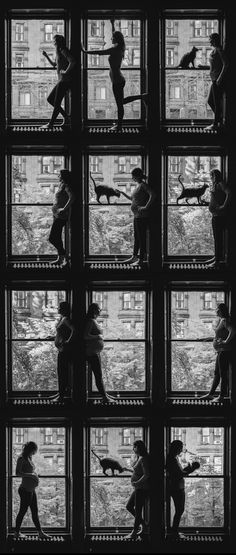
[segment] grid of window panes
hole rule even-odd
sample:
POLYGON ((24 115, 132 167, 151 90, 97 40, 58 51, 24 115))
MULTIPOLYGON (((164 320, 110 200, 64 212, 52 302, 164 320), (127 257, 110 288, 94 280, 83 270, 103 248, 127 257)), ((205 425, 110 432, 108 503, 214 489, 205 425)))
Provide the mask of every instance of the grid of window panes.
POLYGON ((133 490, 130 479, 132 470, 132 465, 136 459, 133 450, 133 445, 134 441, 139 440, 145 441, 143 428, 138 426, 116 427, 111 427, 103 428, 100 426, 90 428, 89 433, 89 443, 91 447, 89 457, 89 480, 88 484, 90 504, 88 519, 88 524, 90 528, 109 528, 132 527, 133 521, 132 516, 124 508, 133 490), (114 476, 111 469, 105 469, 105 473, 103 472, 102 459, 111 458, 118 462, 125 470, 119 474, 119 470, 114 470, 114 476))
MULTIPOLYGON (((183 452, 178 458, 182 468, 195 461, 200 462, 200 468, 196 470, 185 478, 185 511, 181 518, 181 528, 223 528, 225 523, 224 492, 226 471, 224 457, 225 431, 222 426, 214 427, 185 426, 171 427, 170 441, 178 440, 183 442, 183 452)), ((172 521, 174 511, 174 507, 171 499, 171 509, 169 515, 172 521)))
POLYGON ((142 157, 138 154, 122 154, 112 155, 94 154, 89 156, 88 162, 89 166, 89 182, 86 192, 88 196, 87 203, 87 208, 88 234, 86 248, 87 254, 91 257, 127 256, 132 254, 133 246, 133 215, 130 208, 131 204, 131 197, 137 185, 133 182, 131 174, 132 170, 137 167, 142 167, 142 157), (112 187, 115 191, 114 196, 108 198, 104 195, 99 196, 99 189, 97 189, 97 195, 91 176, 98 187, 102 185, 112 187), (129 199, 124 195, 128 195, 129 199))
POLYGON ((209 391, 213 379, 216 355, 213 347, 214 331, 219 320, 216 314, 217 305, 222 302, 226 303, 226 296, 224 291, 217 290, 200 290, 196 291, 183 289, 184 290, 173 290, 170 294, 170 308, 168 326, 168 372, 167 383, 169 392, 181 393, 188 392, 188 393, 209 391))
MULTIPOLYGON (((87 70, 87 118, 90 120, 108 120, 116 118, 116 107, 112 90, 112 85, 109 74, 109 63, 107 55, 90 54, 85 59, 87 70)), ((122 63, 121 69, 126 81, 124 92, 124 96, 137 95, 141 93, 141 64, 141 21, 138 19, 115 19, 115 30, 122 32, 125 42, 125 54, 122 63)), ((112 47, 112 27, 109 19, 89 19, 87 22, 87 50, 102 50, 112 47)), ((139 99, 124 106, 124 119, 133 120, 141 119, 141 104, 139 99)))
POLYGON ((196 258, 204 256, 210 258, 214 253, 214 242, 211 221, 212 215, 209 210, 209 206, 210 194, 212 185, 210 176, 210 172, 215 169, 222 171, 222 161, 220 156, 184 155, 168 155, 165 160, 165 183, 163 203, 164 215, 163 221, 164 231, 164 242, 163 246, 165 258, 196 258), (203 187, 201 196, 198 203, 197 197, 187 198, 179 198, 183 191, 180 180, 186 189, 191 189, 193 193, 203 187))
POLYGON ((56 334, 56 325, 60 317, 58 313, 58 307, 60 302, 66 300, 66 292, 53 290, 15 290, 10 293, 10 305, 9 318, 10 340, 8 343, 8 373, 9 391, 14 395, 33 391, 38 393, 55 391, 58 389, 57 376, 57 350, 54 344, 54 338, 56 334))
POLYGON ((48 95, 56 84, 58 79, 56 68, 51 65, 43 54, 45 50, 52 61, 55 62, 55 48, 53 37, 57 34, 64 35, 65 28, 63 19, 19 19, 11 19, 11 74, 9 86, 11 93, 11 119, 16 120, 27 120, 48 119, 51 115, 51 107, 47 100, 48 95))
POLYGON ((165 106, 163 105, 164 118, 168 120, 187 120, 196 121, 209 119, 213 119, 213 113, 207 103, 208 96, 211 83, 210 74, 209 57, 212 50, 209 40, 210 33, 219 33, 219 22, 215 19, 171 19, 167 18, 165 21, 165 46, 164 53, 165 59, 163 60, 164 68, 165 106), (188 69, 182 69, 178 67, 181 59, 185 54, 190 52, 194 46, 197 48, 196 57, 194 61, 194 68, 191 63, 188 69))
POLYGON ((50 230, 53 220, 52 207, 55 200, 55 195, 60 184, 59 177, 60 170, 64 168, 65 164, 65 157, 56 153, 53 155, 41 153, 36 155, 15 154, 10 157, 10 163, 11 167, 10 176, 9 201, 9 211, 8 215, 9 223, 8 227, 11 231, 8 238, 9 252, 12 257, 41 257, 54 254, 56 253, 55 249, 48 241, 50 230))
MULTIPOLYGON (((129 291, 121 290, 117 291, 105 290, 92 292, 92 301, 98 304, 101 309, 101 312, 97 320, 102 329, 104 340, 104 348, 101 354, 103 376, 105 387, 108 391, 113 391, 119 393, 134 393, 138 394, 148 392, 149 377, 147 374, 148 352, 147 319, 147 292, 138 290, 129 291)), ((96 388, 93 380, 92 391, 95 392, 96 388)))
MULTIPOLYGON (((10 528, 15 526, 15 519, 19 509, 20 498, 18 491, 22 479, 15 475, 17 458, 21 455, 24 446, 27 442, 31 441, 36 443, 38 447, 37 453, 33 456, 32 461, 35 466, 34 472, 39 476, 39 486, 37 492, 40 520, 42 527, 53 528, 61 528, 66 529, 68 526, 68 517, 66 509, 69 492, 67 491, 68 473, 66 455, 67 434, 65 427, 46 427, 43 425, 32 427, 22 426, 18 426, 11 428, 11 447, 10 462, 11 466, 10 477, 10 482, 12 495, 10 499, 9 524, 10 528)), ((28 512, 23 521, 23 528, 32 528, 32 522, 30 514, 28 512)))

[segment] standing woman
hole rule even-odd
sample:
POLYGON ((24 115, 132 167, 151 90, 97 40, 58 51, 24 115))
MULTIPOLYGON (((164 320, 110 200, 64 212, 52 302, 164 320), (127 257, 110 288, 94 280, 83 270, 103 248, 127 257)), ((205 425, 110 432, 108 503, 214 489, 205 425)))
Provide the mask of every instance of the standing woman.
POLYGON ((58 256, 56 260, 51 263, 54 264, 64 265, 68 263, 65 249, 63 245, 62 238, 62 233, 63 229, 66 225, 70 218, 70 209, 75 197, 72 188, 72 173, 68 170, 65 169, 60 171, 60 185, 58 190, 55 196, 55 200, 52 208, 53 216, 53 222, 48 241, 58 250, 58 256))
POLYGON ((58 380, 58 386, 59 392, 52 398, 55 400, 63 401, 66 394, 69 393, 69 367, 73 354, 73 341, 75 334, 75 328, 71 321, 70 316, 70 306, 68 302, 64 301, 59 303, 58 311, 60 318, 56 326, 56 335, 54 339, 55 346, 58 350, 57 366, 58 380))
POLYGON ((89 363, 93 372, 97 388, 102 397, 102 398, 105 403, 114 401, 113 397, 112 397, 106 393, 102 375, 101 360, 101 356, 100 354, 104 347, 104 343, 103 339, 102 330, 97 322, 97 318, 101 311, 100 306, 96 303, 92 303, 89 307, 86 316, 86 321, 85 325, 84 336, 86 347, 86 359, 89 363))
POLYGON ((21 525, 28 508, 30 508, 33 522, 38 532, 40 539, 50 538, 51 537, 42 531, 38 515, 38 510, 36 490, 39 483, 39 479, 37 474, 35 471, 35 466, 32 460, 33 455, 35 455, 38 449, 37 444, 32 441, 29 441, 23 447, 22 454, 18 457, 16 467, 16 475, 22 478, 21 484, 18 490, 20 498, 20 508, 16 518, 15 538, 17 539, 21 536, 20 531, 21 525))
POLYGON ((179 533, 179 526, 181 517, 184 512, 185 506, 185 488, 184 477, 188 475, 193 472, 200 467, 200 463, 197 461, 190 463, 185 467, 180 464, 179 457, 183 450, 183 445, 182 441, 175 440, 171 442, 168 455, 167 454, 166 466, 168 481, 168 485, 169 493, 173 500, 175 508, 175 512, 173 520, 172 529, 172 535, 173 539, 180 539, 184 536, 179 533))
POLYGON ((147 233, 150 221, 150 216, 149 209, 155 198, 155 193, 147 182, 147 179, 141 168, 135 168, 132 172, 132 178, 138 185, 130 198, 131 202, 131 210, 134 216, 134 244, 132 257, 124 261, 131 264, 136 264, 140 263, 141 265, 146 262, 147 252, 147 233))
POLYGON ((210 44, 213 48, 210 54, 209 60, 210 64, 210 77, 212 82, 209 93, 208 99, 208 103, 215 115, 213 123, 205 128, 207 130, 211 130, 218 129, 222 125, 223 121, 223 108, 222 106, 223 94, 225 90, 225 73, 228 66, 228 62, 223 49, 221 45, 220 37, 218 33, 212 33, 209 37, 210 44))
MULTIPOLYGON (((199 399, 209 399, 215 402, 223 401, 227 394, 228 380, 229 366, 232 351, 235 350, 235 343, 236 329, 232 324, 228 309, 224 303, 220 303, 217 308, 217 312, 216 313, 219 318, 215 331, 215 336, 213 342, 213 346, 216 353, 216 357, 214 378, 209 392, 199 399), (214 394, 220 382, 221 382, 220 394, 214 399, 214 394)), ((207 341, 212 338, 205 338, 204 341, 207 341)))
POLYGON ((74 81, 76 61, 71 52, 66 45, 65 36, 57 34, 54 37, 54 43, 56 50, 56 61, 54 62, 44 50, 42 53, 51 65, 57 70, 58 78, 58 82, 48 96, 47 100, 54 108, 50 121, 41 128, 52 128, 59 114, 63 115, 63 126, 69 123, 69 116, 61 106, 62 101, 65 96, 67 91, 71 89, 74 81))
POLYGON ((212 215, 212 226, 214 241, 215 254, 213 258, 207 261, 208 267, 216 267, 223 260, 224 252, 224 235, 229 226, 229 222, 230 218, 229 209, 231 201, 231 192, 229 188, 225 183, 223 179, 222 174, 218 169, 215 169, 210 172, 212 183, 210 190, 210 195, 209 210, 212 215))
POLYGON ((127 503, 126 508, 135 518, 133 531, 126 537, 130 539, 135 539, 140 533, 140 524, 141 526, 141 533, 143 534, 147 533, 147 528, 148 526, 142 515, 146 500, 149 498, 150 492, 150 466, 149 455, 146 446, 142 440, 136 440, 133 445, 133 450, 136 456, 136 459, 133 465, 133 473, 131 477, 131 483, 134 489, 127 503))

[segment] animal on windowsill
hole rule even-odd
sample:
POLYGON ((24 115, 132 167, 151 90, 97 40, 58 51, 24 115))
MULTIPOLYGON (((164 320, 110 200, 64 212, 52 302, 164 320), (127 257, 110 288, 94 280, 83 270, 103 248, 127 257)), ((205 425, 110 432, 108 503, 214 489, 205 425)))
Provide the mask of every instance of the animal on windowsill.
POLYGON ((198 49, 199 48, 193 47, 191 51, 183 55, 177 67, 182 69, 186 69, 190 68, 190 64, 192 64, 193 69, 195 66, 194 64, 196 56, 196 51, 197 53, 198 49))
POLYGON ((188 199, 195 198, 197 199, 199 205, 202 204, 207 205, 208 203, 201 198, 204 194, 209 185, 205 184, 203 186, 195 188, 189 188, 185 187, 183 183, 180 178, 181 178, 181 173, 178 177, 178 180, 182 187, 182 191, 180 195, 177 198, 177 204, 180 199, 185 199, 187 204, 189 205, 188 199))
POLYGON ((125 472, 125 471, 132 472, 134 471, 130 468, 122 467, 120 463, 114 459, 107 457, 102 458, 97 455, 92 448, 91 450, 95 457, 97 457, 103 470, 103 474, 107 476, 109 476, 109 474, 107 474, 107 470, 111 469, 112 475, 113 476, 115 476, 115 470, 117 470, 119 474, 125 472))
POLYGON ((90 172, 90 177, 93 183, 95 191, 97 202, 100 204, 104 204, 100 202, 100 197, 104 195, 107 199, 107 203, 110 204, 110 198, 113 196, 120 198, 120 195, 123 194, 126 198, 130 199, 124 192, 109 186, 101 184, 97 185, 91 173, 90 172))

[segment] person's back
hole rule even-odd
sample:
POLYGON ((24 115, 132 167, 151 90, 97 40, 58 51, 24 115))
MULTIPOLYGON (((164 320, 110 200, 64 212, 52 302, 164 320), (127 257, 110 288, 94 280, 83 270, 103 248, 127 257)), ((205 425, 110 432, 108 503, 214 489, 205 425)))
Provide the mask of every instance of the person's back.
POLYGON ((222 47, 219 46, 214 48, 210 54, 209 58, 210 68, 210 76, 212 81, 216 81, 222 71, 223 65, 222 57, 223 53, 222 47))
POLYGON ((38 484, 36 477, 34 473, 35 469, 35 466, 33 462, 28 458, 27 459, 20 455, 17 460, 16 471, 16 475, 21 476, 21 472, 22 473, 32 474, 32 478, 31 476, 22 476, 22 482, 20 487, 21 487, 26 490, 32 492, 34 491, 38 484))

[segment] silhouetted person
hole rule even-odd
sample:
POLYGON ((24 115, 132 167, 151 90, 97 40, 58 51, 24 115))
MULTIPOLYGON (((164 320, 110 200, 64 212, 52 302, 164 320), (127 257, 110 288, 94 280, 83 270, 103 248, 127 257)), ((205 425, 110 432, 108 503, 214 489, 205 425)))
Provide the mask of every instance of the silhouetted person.
POLYGON ((62 232, 70 218, 70 209, 75 197, 72 188, 72 173, 68 170, 65 169, 60 171, 60 185, 58 190, 55 195, 55 200, 52 208, 53 216, 53 222, 50 233, 49 238, 49 242, 57 249, 58 255, 57 259, 51 263, 53 264, 66 265, 68 262, 66 255, 66 251, 63 245, 62 236, 62 232))
POLYGON ((218 264, 224 260, 225 256, 224 250, 225 236, 226 231, 229 230, 231 217, 230 213, 231 197, 231 191, 223 179, 221 172, 217 169, 215 169, 210 172, 212 183, 210 190, 210 195, 209 210, 212 215, 212 226, 214 241, 214 247, 215 253, 214 257, 207 261, 209 267, 217 268, 218 264))
POLYGON ((143 534, 147 533, 147 528, 148 526, 143 517, 143 511, 146 501, 149 497, 150 493, 150 461, 146 446, 142 440, 136 440, 133 445, 133 450, 137 457, 133 465, 133 473, 131 477, 131 483, 134 489, 125 508, 135 517, 134 527, 131 533, 126 537, 130 539, 135 539, 140 533, 143 534))
POLYGON ((32 460, 33 455, 35 455, 38 449, 37 444, 32 441, 26 443, 23 447, 21 455, 18 457, 16 467, 16 476, 21 477, 22 481, 18 490, 20 498, 20 507, 16 519, 15 539, 17 539, 23 535, 19 533, 25 515, 29 507, 30 508, 33 522, 38 532, 39 538, 43 539, 50 538, 50 536, 44 533, 41 527, 38 514, 37 496, 35 491, 39 483, 39 479, 37 474, 35 471, 35 466, 32 460))
POLYGON ((51 398, 56 401, 63 401, 65 395, 70 393, 70 381, 69 376, 70 364, 73 358, 73 354, 75 333, 75 328, 70 319, 70 305, 66 300, 59 303, 58 313, 60 314, 60 318, 56 326, 56 336, 48 336, 47 339, 54 339, 55 346, 58 350, 57 363, 58 387, 59 390, 57 394, 52 396, 51 398))
POLYGON ((168 482, 168 487, 169 493, 173 500, 175 508, 175 512, 172 525, 172 536, 174 540, 183 537, 179 532, 179 526, 182 514, 184 513, 185 507, 185 483, 184 478, 200 467, 200 463, 198 461, 189 464, 183 468, 178 458, 183 450, 183 441, 175 440, 171 442, 168 455, 167 454, 166 466, 168 482))
POLYGON ((210 68, 210 75, 212 83, 210 89, 208 99, 208 103, 215 115, 213 123, 204 129, 211 130, 218 129, 222 125, 223 121, 223 105, 222 107, 223 96, 225 89, 225 73, 228 66, 228 62, 223 49, 221 45, 220 37, 218 33, 212 33, 209 37, 209 41, 213 49, 210 54, 209 58, 210 68))
POLYGON ((126 194, 131 201, 131 210, 134 216, 134 240, 133 253, 132 257, 124 261, 134 265, 137 264, 142 264, 146 262, 147 256, 147 234, 150 222, 150 212, 149 210, 155 198, 155 193, 148 183, 146 177, 141 168, 134 168, 132 172, 132 178, 138 185, 130 197, 126 194))
MULTIPOLYGON (((216 357, 214 378, 209 393, 199 398, 202 399, 212 399, 212 402, 218 402, 224 399, 227 395, 228 384, 229 364, 230 364, 232 351, 235 350, 236 328, 232 325, 228 309, 224 303, 220 303, 217 307, 217 315, 219 318, 215 331, 215 336, 213 342, 213 346, 217 354, 216 357), (220 384, 220 394, 214 399, 214 394, 219 384, 220 384)), ((212 338, 204 338, 203 341, 207 341, 212 338)))
POLYGON ((134 95, 124 98, 125 78, 121 71, 121 65, 125 55, 125 42, 123 34, 119 31, 115 31, 114 19, 111 19, 112 31, 112 47, 101 50, 85 50, 82 44, 81 49, 85 54, 100 55, 109 55, 108 60, 110 67, 110 71, 109 73, 112 85, 112 88, 117 107, 118 119, 117 123, 110 129, 116 131, 121 131, 124 114, 124 104, 132 102, 141 98, 146 104, 147 100, 147 94, 134 95))
POLYGON ((96 385, 99 392, 102 398, 105 403, 115 401, 112 397, 106 393, 102 375, 101 358, 100 354, 104 347, 104 343, 103 339, 102 330, 97 321, 97 317, 98 317, 101 311, 100 306, 96 303, 91 303, 88 309, 86 316, 86 321, 85 325, 84 336, 86 347, 86 359, 90 366, 94 376, 96 385))
POLYGON ((46 128, 52 128, 58 115, 61 114, 63 118, 63 126, 69 122, 69 116, 61 106, 62 101, 65 96, 67 91, 71 90, 75 77, 75 71, 76 61, 71 52, 66 45, 65 36, 57 34, 54 37, 54 42, 56 49, 56 61, 54 62, 44 50, 42 53, 53 67, 57 70, 58 78, 58 82, 48 96, 47 101, 54 107, 51 119, 48 124, 41 127, 46 128))

